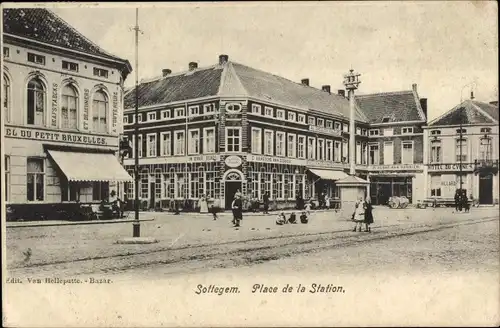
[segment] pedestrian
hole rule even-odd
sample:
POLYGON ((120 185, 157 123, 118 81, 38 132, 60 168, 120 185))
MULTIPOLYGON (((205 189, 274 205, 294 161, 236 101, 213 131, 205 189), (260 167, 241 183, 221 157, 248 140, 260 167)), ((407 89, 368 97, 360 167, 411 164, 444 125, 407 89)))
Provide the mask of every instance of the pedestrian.
POLYGON ((303 211, 300 217, 300 220, 302 224, 307 224, 308 222, 308 216, 305 211, 303 211))
POLYGON ((208 208, 207 199, 205 195, 203 193, 200 198, 199 203, 200 213, 208 213, 208 208))
POLYGON ((269 193, 267 190, 263 196, 264 210, 263 214, 268 214, 269 206, 269 193))
POLYGON ((327 210, 330 209, 330 198, 327 194, 327 196, 325 196, 325 207, 327 210))
POLYGON ((470 206, 468 198, 464 189, 462 192, 462 205, 465 212, 468 213, 470 209, 470 206))
POLYGON ((305 210, 308 216, 310 215, 311 209, 311 205, 312 207, 311 201, 308 201, 305 205, 305 210))
POLYGON ((352 215, 352 219, 355 224, 353 231, 355 232, 357 231, 361 232, 362 230, 362 225, 365 220, 365 205, 362 197, 356 203, 354 212, 352 215))
POLYGON ((235 227, 239 227, 240 226, 240 222, 242 219, 242 202, 240 197, 237 193, 234 197, 234 199, 231 206, 232 207, 233 217, 233 223, 235 227))
POLYGON ((281 212, 277 217, 275 222, 276 222, 277 225, 283 225, 287 223, 287 222, 284 212, 281 212))
POLYGON ((295 224, 297 223, 296 219, 296 215, 295 212, 292 212, 290 215, 290 216, 288 220, 289 223, 291 224, 295 224))
POLYGON ((367 197, 365 203, 365 217, 364 221, 365 225, 365 232, 371 232, 371 228, 370 225, 374 222, 373 215, 373 208, 371 202, 371 198, 369 197, 367 197))
POLYGON ((455 193, 454 200, 455 204, 455 208, 456 212, 460 212, 461 210, 461 194, 460 189, 457 189, 455 193))

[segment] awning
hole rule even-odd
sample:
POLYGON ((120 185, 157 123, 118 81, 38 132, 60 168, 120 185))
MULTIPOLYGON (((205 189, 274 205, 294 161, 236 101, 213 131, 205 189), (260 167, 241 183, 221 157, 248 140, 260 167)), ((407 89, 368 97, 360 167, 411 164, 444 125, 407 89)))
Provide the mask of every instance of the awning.
POLYGON ((341 171, 330 170, 310 169, 309 170, 310 172, 324 180, 339 180, 344 178, 348 176, 345 172, 341 171))
POLYGON ((132 177, 128 174, 118 161, 118 160, 113 154, 107 153, 95 153, 73 152, 68 152, 51 150, 47 150, 50 155, 65 175, 69 181, 118 181, 116 182, 133 181, 132 177))

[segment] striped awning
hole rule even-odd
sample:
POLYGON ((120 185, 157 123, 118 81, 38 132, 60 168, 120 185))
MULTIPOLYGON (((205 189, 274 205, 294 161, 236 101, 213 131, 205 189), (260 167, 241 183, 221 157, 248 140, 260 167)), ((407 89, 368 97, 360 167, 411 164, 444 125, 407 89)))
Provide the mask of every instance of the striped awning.
POLYGON ((109 181, 124 182, 133 180, 131 176, 125 170, 114 155, 109 153, 96 153, 70 152, 51 150, 47 150, 50 155, 65 175, 69 181, 109 181))
POLYGON ((310 172, 322 179, 327 180, 339 180, 344 178, 348 176, 345 172, 336 170, 327 170, 313 169, 309 169, 310 172))

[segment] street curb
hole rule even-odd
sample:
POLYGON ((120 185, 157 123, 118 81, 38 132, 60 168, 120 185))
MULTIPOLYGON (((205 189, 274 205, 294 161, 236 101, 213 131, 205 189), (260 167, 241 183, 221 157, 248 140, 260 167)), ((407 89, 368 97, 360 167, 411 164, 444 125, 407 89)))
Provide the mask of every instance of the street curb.
MULTIPOLYGON (((7 224, 5 228, 17 228, 40 227, 61 226, 80 225, 84 225, 107 224, 130 223, 136 221, 132 219, 127 220, 115 220, 91 221, 71 222, 49 223, 43 224, 45 223, 23 224, 7 224)), ((148 221, 153 221, 156 219, 140 219, 139 222, 148 221)))
POLYGON ((124 238, 116 241, 116 244, 150 244, 157 243, 160 241, 156 239, 151 237, 130 237, 128 238, 124 238))

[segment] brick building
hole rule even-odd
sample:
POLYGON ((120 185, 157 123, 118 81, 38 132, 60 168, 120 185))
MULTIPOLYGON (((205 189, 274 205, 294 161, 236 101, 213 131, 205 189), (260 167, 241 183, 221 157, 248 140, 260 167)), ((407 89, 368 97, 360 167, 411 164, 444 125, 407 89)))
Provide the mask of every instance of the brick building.
POLYGON ((3 9, 3 53, 4 59, 2 89, 4 136, 3 150, 5 157, 5 200, 10 204, 21 204, 37 211, 50 205, 81 202, 86 203, 99 202, 109 196, 110 190, 116 189, 118 181, 131 180, 116 157, 122 125, 122 89, 124 80, 131 71, 130 63, 106 52, 90 41, 48 9, 3 9))
POLYGON ((426 197, 432 199, 453 201, 456 189, 460 189, 460 172, 462 176, 462 189, 466 190, 468 196, 472 195, 482 204, 489 204, 498 203, 499 193, 498 168, 499 149, 498 126, 499 113, 498 102, 486 103, 470 99, 461 103, 434 120, 424 129, 425 146, 424 157, 426 164, 425 168, 426 174, 426 197))

